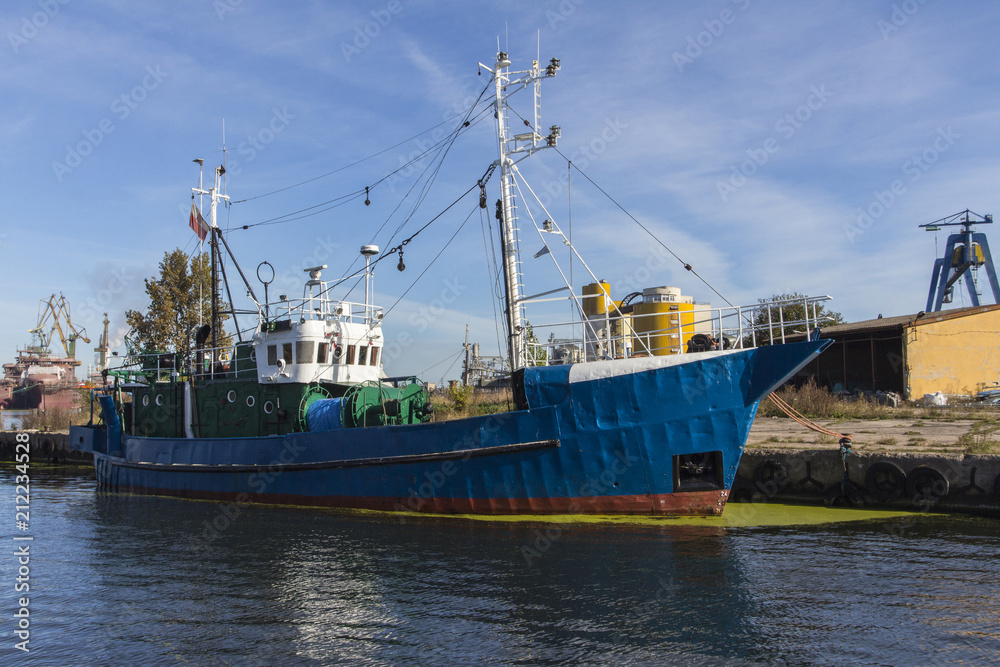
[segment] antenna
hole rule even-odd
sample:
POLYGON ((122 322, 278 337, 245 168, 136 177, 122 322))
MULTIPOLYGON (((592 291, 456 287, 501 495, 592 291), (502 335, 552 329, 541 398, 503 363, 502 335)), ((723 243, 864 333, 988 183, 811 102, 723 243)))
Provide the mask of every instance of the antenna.
MULTIPOLYGON (((223 117, 222 122, 222 148, 223 158, 222 163, 223 169, 222 174, 225 175, 226 155, 225 130, 225 120, 223 117)), ((223 194, 228 194, 227 184, 228 186, 228 179, 223 178, 223 194)))

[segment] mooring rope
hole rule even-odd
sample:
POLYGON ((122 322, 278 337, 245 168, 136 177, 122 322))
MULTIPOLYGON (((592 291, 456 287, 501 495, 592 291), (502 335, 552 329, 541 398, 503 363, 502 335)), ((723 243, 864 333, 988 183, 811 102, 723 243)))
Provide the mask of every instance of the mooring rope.
POLYGON ((780 410, 793 420, 808 429, 843 440, 851 441, 853 437, 849 434, 839 433, 826 428, 809 419, 797 411, 783 399, 772 392, 768 397, 771 402, 780 410))

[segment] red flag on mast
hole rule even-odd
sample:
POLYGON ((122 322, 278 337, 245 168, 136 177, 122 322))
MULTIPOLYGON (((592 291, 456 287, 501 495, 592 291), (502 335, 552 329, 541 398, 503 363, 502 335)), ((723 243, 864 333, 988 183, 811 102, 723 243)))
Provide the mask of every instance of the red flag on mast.
POLYGON ((190 227, 197 235, 201 242, 205 240, 209 232, 210 228, 200 212, 197 208, 194 202, 192 202, 192 206, 189 223, 190 227))

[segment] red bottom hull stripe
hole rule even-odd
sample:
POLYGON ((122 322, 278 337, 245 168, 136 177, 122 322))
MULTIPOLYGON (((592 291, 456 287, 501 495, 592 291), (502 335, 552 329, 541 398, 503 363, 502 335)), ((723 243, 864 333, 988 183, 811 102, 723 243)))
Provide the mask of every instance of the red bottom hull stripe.
POLYGON ((479 498, 364 497, 346 496, 312 496, 293 494, 265 494, 143 488, 121 485, 111 490, 149 495, 161 495, 206 500, 228 501, 240 504, 258 503, 426 513, 503 515, 520 514, 620 514, 643 515, 719 515, 723 511, 729 492, 725 490, 681 492, 669 494, 648 494, 569 498, 519 498, 501 499, 479 498))

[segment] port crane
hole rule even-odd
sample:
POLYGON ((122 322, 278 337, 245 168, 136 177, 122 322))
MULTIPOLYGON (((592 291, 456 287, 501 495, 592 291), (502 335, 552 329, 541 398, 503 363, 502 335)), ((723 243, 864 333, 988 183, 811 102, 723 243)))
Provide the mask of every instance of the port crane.
POLYGON ((37 325, 28 332, 32 335, 32 343, 29 347, 28 351, 39 356, 45 356, 51 354, 50 346, 54 335, 58 334, 61 343, 66 357, 75 358, 75 351, 76 341, 80 340, 89 344, 90 340, 87 336, 85 328, 78 328, 72 324, 69 303, 61 293, 59 295, 53 294, 47 299, 40 300, 37 325))
POLYGON ((935 260, 925 312, 940 312, 944 303, 951 303, 955 284, 960 278, 966 277, 966 285, 973 306, 980 306, 980 301, 975 279, 975 271, 984 267, 992 290, 994 302, 1000 304, 1000 286, 985 233, 972 232, 973 225, 993 223, 992 215, 981 216, 967 209, 966 210, 920 226, 928 231, 937 231, 944 227, 959 226, 963 229, 948 236, 943 256, 935 260))

